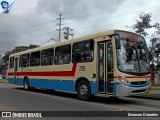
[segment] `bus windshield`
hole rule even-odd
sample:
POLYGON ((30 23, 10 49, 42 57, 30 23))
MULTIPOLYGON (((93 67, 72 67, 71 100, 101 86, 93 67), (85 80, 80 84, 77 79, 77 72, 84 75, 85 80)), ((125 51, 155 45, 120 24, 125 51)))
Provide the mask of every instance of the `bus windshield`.
POLYGON ((116 38, 117 57, 118 69, 122 72, 123 72, 134 75, 144 75, 149 74, 150 67, 149 62, 148 55, 147 46, 143 37, 139 36, 135 34, 129 33, 124 33, 124 32, 119 34, 120 37, 116 38))

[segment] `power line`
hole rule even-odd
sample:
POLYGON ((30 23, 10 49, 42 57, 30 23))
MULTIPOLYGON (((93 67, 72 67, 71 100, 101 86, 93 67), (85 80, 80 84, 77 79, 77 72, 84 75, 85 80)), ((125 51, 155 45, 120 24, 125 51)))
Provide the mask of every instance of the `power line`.
MULTIPOLYGON (((46 21, 47 22, 39 23, 39 24, 36 24, 31 26, 32 27, 34 28, 35 26, 39 26, 43 24, 50 23, 50 22, 53 22, 53 20, 46 21)), ((144 3, 144 1, 140 3, 134 4, 129 6, 126 6, 127 7, 133 6, 144 3)), ((28 27, 22 27, 22 28, 19 28, 17 29, 18 28, 14 29, 14 30, 21 30, 21 29, 28 28, 28 27)), ((105 12, 109 12, 112 11, 112 10, 109 10, 109 11, 105 11, 105 12)), ((95 13, 95 14, 101 14, 101 13, 95 13)), ((124 7, 123 8, 119 8, 119 9, 124 9, 124 7)), ((3 32, 2 34, 6 33, 6 32, 3 32)), ((151 0, 147 0, 147 1, 151 1, 151 0)), ((117 9, 113 9, 113 10, 117 10, 117 9)), ((79 17, 83 17, 83 16, 79 16, 79 17)), ((13 31, 13 30, 9 30, 9 31, 13 31)), ((91 14, 91 15, 94 15, 94 14, 91 14)), ((111 3, 113 3, 112 1, 111 3)), ((75 18, 74 16, 73 18, 75 18)), ((146 2, 146 1, 145 1, 146 2)), ((103 13, 103 12, 102 12, 103 13)), ((87 15, 88 16, 88 15, 87 15)), ((71 19, 71 18, 70 18, 71 19)), ((55 20, 54 20, 55 21, 55 20)), ((30 26, 29 26, 30 27, 30 26)))
MULTIPOLYGON (((115 22, 115 23, 110 23, 110 24, 97 25, 99 26, 81 27, 81 28, 76 28, 76 29, 84 29, 84 30, 88 28, 92 28, 92 27, 103 27, 103 26, 114 25, 114 24, 120 24, 120 23, 130 22, 135 20, 127 20, 127 21, 115 22), (86 28, 84 29, 84 28, 86 28)), ((155 16, 159 16, 160 14, 157 14, 157 15, 153 15, 154 18, 155 16)), ((5 37, 11 37, 11 36, 5 36, 5 37)), ((54 33, 57 31, 54 31, 54 33)), ((31 32, 31 31, 30 31, 31 32)), ((53 32, 52 33, 53 33, 53 32)), ((25 34, 25 33, 24 33, 25 34)), ((39 35, 39 34, 38 35, 39 35)), ((13 35, 14 36, 14 35, 13 35)))
MULTIPOLYGON (((122 16, 129 14, 130 14, 143 11, 144 10, 152 9, 160 6, 160 4, 158 5, 144 9, 130 12, 128 13, 118 15, 110 17, 108 17, 97 19, 87 21, 83 21, 77 22, 81 24, 82 23, 95 21, 105 19, 109 19, 117 17, 122 16)), ((63 23, 69 25, 76 24, 78 23, 63 23)))
MULTIPOLYGON (((98 26, 93 26, 93 27, 98 27, 98 26)), ((78 29, 82 29, 82 28, 78 28, 78 29)), ((91 27, 88 27, 88 28, 91 28, 91 27)), ((115 17, 115 16, 114 16, 115 17)), ((114 24, 114 23, 113 24, 114 24)), ((100 27, 101 27, 101 26, 100 27)), ((84 28, 84 27, 83 27, 84 28)), ((86 28, 86 27, 85 27, 86 28)))
MULTIPOLYGON (((106 5, 110 5, 109 4, 117 2, 117 0, 112 0, 112 2, 108 2, 106 3, 106 0, 105 1, 105 3, 104 3, 101 5, 94 7, 90 8, 90 10, 93 9, 102 7, 100 8, 103 8, 104 5, 106 8, 106 5)), ((79 13, 80 12, 84 12, 84 10, 88 10, 88 8, 82 9, 81 7, 80 10, 74 10, 72 13, 72 14, 69 12, 68 14, 68 12, 64 14, 67 15, 67 14, 71 15, 79 13)), ((98 2, 99 4, 99 1, 98 2)))
MULTIPOLYGON (((29 33, 33 33, 33 34, 38 31, 41 31, 43 29, 37 29, 39 30, 34 31, 36 30, 30 31, 19 33, 12 35, 0 36, 0 38, 5 38, 14 36, 21 35, 25 35, 29 33)), ((52 28, 47 28, 50 29, 52 28)), ((45 30, 47 30, 46 28, 45 30)))
MULTIPOLYGON (((136 20, 131 19, 133 20, 121 21, 123 22, 118 22, 107 24, 105 25, 105 24, 94 26, 85 27, 77 28, 79 27, 75 26, 76 29, 84 29, 84 30, 88 28, 96 27, 100 27, 108 25, 110 25, 122 23, 134 21, 136 20)), ((158 15, 153 15, 153 17, 158 16, 160 15, 160 14, 156 14, 158 15)))
POLYGON ((77 16, 68 18, 66 17, 68 19, 73 19, 83 17, 90 16, 94 15, 101 14, 113 11, 126 8, 133 6, 135 6, 141 4, 142 4, 148 1, 153 1, 151 0, 148 0, 141 2, 131 5, 123 7, 121 7, 117 9, 117 8, 106 11, 102 12, 99 12, 92 14, 80 16, 77 16))
POLYGON ((38 44, 41 46, 51 41, 56 41, 57 43, 57 40, 56 39, 60 37, 58 36, 54 38, 49 38, 51 39, 46 42, 42 42, 44 43, 38 44))
MULTIPOLYGON (((126 20, 128 21, 124 21, 113 23, 108 24, 104 25, 106 24, 95 26, 87 27, 75 28, 78 29, 82 29, 87 28, 85 29, 95 27, 101 27, 111 25, 122 23, 133 21, 135 20, 126 20)), ((160 14, 156 14, 158 15, 153 15, 153 17, 160 15, 160 14)), ((13 37, 11 36, 4 36, 7 37, 13 37)), ((32 32, 34 31, 29 31, 32 32)), ((56 32, 55 30, 54 32, 56 32)), ((25 34, 24 32, 23 34, 25 34)), ((52 33, 53 33, 53 32, 52 31, 52 33)), ((19 34, 18 33, 18 35, 19 35, 19 34)), ((38 33, 38 35, 39 35, 39 34, 38 33)), ((14 36, 14 35, 13 34, 13 36, 14 36)))
MULTIPOLYGON (((51 20, 51 21, 44 22, 39 24, 35 24, 35 25, 30 26, 34 28, 35 26, 39 26, 43 24, 45 24, 50 22, 54 22, 51 20)), ((134 5, 126 6, 126 7, 134 6, 138 4, 141 4, 144 3, 144 2, 141 2, 141 3, 133 4, 134 5)), ((26 28, 26 27, 18 28, 19 31, 20 29, 26 28)), ((4 32, 0 34, 3 34, 8 32, 4 32)), ((119 8, 119 9, 124 9, 124 7, 123 8, 119 8)), ((111 10, 105 12, 110 12, 111 10)), ((96 14, 100 14, 100 13, 96 13, 96 14)), ((90 21, 86 21, 86 22, 90 22, 90 21)), ((114 10, 117 10, 117 9, 114 9, 114 10)), ((10 30, 10 31, 13 31, 13 30, 10 30)), ((95 20, 93 20, 94 22, 95 20)), ((82 22, 80 22, 81 24, 82 22)), ((147 0, 148 1, 148 0, 147 0)), ((146 1, 145 2, 146 2, 146 1)), ((93 15, 93 14, 92 14, 93 15)), ((80 16, 81 17, 81 16, 80 16)), ((17 28, 16 29, 17 29, 17 28)), ((14 29, 15 30, 15 29, 14 29)))
MULTIPOLYGON (((49 31, 41 34, 36 35, 26 36, 25 37, 20 39, 15 39, 18 41, 20 41, 25 40, 26 42, 26 38, 37 37, 42 36, 40 35, 45 35, 51 33, 53 33, 53 31, 49 31)), ((1 42, 11 41, 9 39, 7 40, 6 38, 5 41, 0 41, 1 42)), ((55 30, 55 32, 56 32, 56 31, 55 30)), ((12 38, 12 40, 13 40, 13 39, 12 38)))
MULTIPOLYGON (((19 28, 11 29, 7 30, 7 32, 0 32, 0 34, 5 34, 10 32, 24 29, 29 28, 31 27, 35 29, 36 26, 41 27, 43 26, 39 26, 45 24, 46 26, 46 23, 50 23, 51 21, 48 22, 40 23, 41 24, 36 24, 31 26, 19 28)), ((53 21, 52 20, 52 22, 53 22, 53 21)))

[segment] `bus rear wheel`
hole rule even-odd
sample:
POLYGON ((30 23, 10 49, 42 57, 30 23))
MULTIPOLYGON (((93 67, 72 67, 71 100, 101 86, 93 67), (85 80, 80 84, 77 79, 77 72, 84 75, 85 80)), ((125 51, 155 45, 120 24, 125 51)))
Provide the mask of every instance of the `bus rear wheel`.
POLYGON ((24 78, 24 88, 25 90, 29 90, 29 82, 28 78, 24 78))
POLYGON ((79 82, 77 86, 77 94, 79 99, 83 101, 89 100, 90 96, 91 98, 91 93, 90 86, 88 82, 84 80, 83 80, 79 82))

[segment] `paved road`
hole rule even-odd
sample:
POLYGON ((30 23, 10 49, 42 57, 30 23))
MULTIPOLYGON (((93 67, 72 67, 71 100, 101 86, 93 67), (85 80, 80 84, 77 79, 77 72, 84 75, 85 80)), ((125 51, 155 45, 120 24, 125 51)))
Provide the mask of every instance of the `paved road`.
POLYGON ((86 102, 78 100, 76 95, 74 94, 65 93, 52 91, 44 90, 40 90, 24 91, 23 88, 18 86, 0 83, 0 111, 119 111, 123 110, 128 111, 159 111, 160 109, 160 100, 144 99, 132 97, 123 97, 117 100, 117 99, 108 98, 100 97, 93 97, 92 101, 86 102))

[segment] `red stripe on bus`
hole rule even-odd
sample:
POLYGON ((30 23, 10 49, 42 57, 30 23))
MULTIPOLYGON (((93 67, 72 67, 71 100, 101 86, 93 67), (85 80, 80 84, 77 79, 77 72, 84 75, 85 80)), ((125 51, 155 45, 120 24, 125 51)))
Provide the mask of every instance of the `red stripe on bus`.
POLYGON ((152 76, 124 76, 127 78, 150 78, 152 76))
MULTIPOLYGON (((150 78, 152 76, 125 76, 125 78, 150 78)), ((119 76, 114 76, 114 78, 117 78, 119 76)))
MULTIPOLYGON (((19 76, 75 76, 75 72, 76 70, 77 64, 73 64, 72 69, 71 71, 54 71, 40 72, 17 72, 16 75, 19 76)), ((8 75, 10 76, 14 76, 14 72, 9 72, 8 75)))

